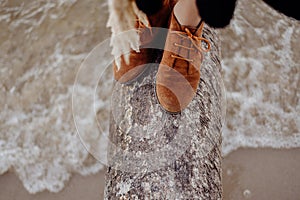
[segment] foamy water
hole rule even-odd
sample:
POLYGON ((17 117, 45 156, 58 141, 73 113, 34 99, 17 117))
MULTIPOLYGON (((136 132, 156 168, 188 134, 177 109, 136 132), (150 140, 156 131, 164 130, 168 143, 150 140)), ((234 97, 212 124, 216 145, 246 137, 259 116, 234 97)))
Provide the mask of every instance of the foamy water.
MULTIPOLYGON (((73 172, 85 175, 98 172, 103 166, 87 152, 77 134, 78 127, 86 146, 105 154, 106 142, 102 133, 98 131, 100 123, 105 135, 108 131, 110 86, 112 78, 108 70, 101 80, 100 78, 94 109, 89 108, 90 100, 83 97, 95 94, 94 88, 82 79, 78 86, 76 104, 75 110, 78 115, 77 128, 74 124, 72 109, 73 84, 80 65, 94 47, 109 36, 109 30, 105 28, 107 17, 106 5, 102 2, 74 0, 70 1, 33 1, 25 3, 10 1, 0 1, 0 107, 0 174, 12 169, 19 176, 27 190, 32 193, 46 190, 57 192, 61 190, 73 172), (98 146, 93 146, 93 141, 104 141, 98 146), (95 111, 98 118, 93 117, 95 111)), ((300 106, 299 99, 300 49, 299 45, 300 33, 300 23, 279 14, 260 1, 256 0, 251 3, 241 0, 238 5, 234 19, 229 27, 219 31, 222 42, 222 62, 227 100, 227 112, 223 135, 223 154, 225 155, 240 147, 264 147, 283 148, 300 147, 300 106)), ((86 80, 96 79, 94 70, 86 73, 86 80)))
POLYGON ((248 5, 242 1, 238 4, 234 19, 229 28, 219 31, 223 41, 222 45, 224 78, 227 93, 227 112, 226 123, 223 134, 223 152, 225 155, 239 147, 265 147, 284 148, 299 147, 300 143, 300 104, 299 100, 300 94, 300 75, 300 52, 299 46, 300 34, 299 23, 280 14, 258 0, 248 5))

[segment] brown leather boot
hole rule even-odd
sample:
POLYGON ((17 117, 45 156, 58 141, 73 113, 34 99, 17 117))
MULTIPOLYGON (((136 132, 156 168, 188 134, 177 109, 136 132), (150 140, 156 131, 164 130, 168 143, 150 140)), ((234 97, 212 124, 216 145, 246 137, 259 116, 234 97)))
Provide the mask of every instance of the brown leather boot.
POLYGON ((208 40, 202 37, 202 32, 204 24, 202 20, 197 27, 193 28, 180 25, 175 16, 172 12, 169 24, 169 29, 166 41, 163 56, 158 71, 156 79, 156 91, 159 102, 164 109, 172 113, 176 113, 181 111, 189 105, 196 93, 200 78, 200 68, 203 58, 203 52, 208 52, 210 49, 210 44, 208 40))
MULTIPOLYGON (((118 82, 123 83, 128 83, 134 81, 142 72, 146 70, 147 63, 152 63, 154 50, 145 48, 142 47, 147 46, 155 39, 155 37, 160 34, 157 33, 158 29, 153 30, 144 26, 141 22, 137 21, 136 28, 140 30, 139 32, 141 43, 140 52, 133 51, 135 50, 130 51, 129 60, 129 64, 126 64, 124 57, 125 56, 121 56, 121 61, 120 67, 119 71, 114 61, 113 66, 114 77, 118 82)), ((168 20, 172 10, 175 4, 175 0, 165 0, 164 4, 161 10, 157 13, 148 17, 149 22, 152 27, 166 27, 168 24, 168 20)))

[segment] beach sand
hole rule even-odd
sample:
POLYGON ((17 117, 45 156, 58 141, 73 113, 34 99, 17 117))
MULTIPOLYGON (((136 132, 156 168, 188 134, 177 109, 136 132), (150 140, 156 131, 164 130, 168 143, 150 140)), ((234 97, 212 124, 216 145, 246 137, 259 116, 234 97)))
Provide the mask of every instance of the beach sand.
MULTIPOLYGON (((252 149, 247 148, 234 151, 224 158, 223 165, 223 176, 224 200, 240 200, 244 199, 267 200, 298 200, 300 197, 300 175, 299 171, 300 167, 300 148, 290 149, 278 149, 264 148, 252 149)), ((66 183, 66 187, 61 192, 53 193, 46 191, 35 194, 29 194, 23 186, 19 179, 11 172, 6 173, 0 177, 0 200, 66 200, 70 199, 75 200, 80 200, 84 199, 91 200, 98 200, 103 199, 104 178, 105 170, 103 170, 94 175, 84 176, 74 174, 70 181, 66 183)))

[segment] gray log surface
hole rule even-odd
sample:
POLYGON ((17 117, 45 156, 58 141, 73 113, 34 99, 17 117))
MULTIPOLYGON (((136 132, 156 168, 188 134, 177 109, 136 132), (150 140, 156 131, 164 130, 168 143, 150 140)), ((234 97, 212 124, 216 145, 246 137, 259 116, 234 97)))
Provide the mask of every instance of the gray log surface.
POLYGON ((221 167, 221 137, 222 121, 225 105, 220 60, 220 42, 217 35, 217 31, 205 25, 203 34, 211 43, 211 51, 205 55, 201 68, 201 78, 196 96, 187 108, 178 114, 171 114, 163 110, 159 104, 155 92, 155 80, 158 64, 151 64, 148 71, 134 83, 127 85, 115 84, 112 99, 112 108, 110 124, 110 143, 108 151, 108 157, 109 163, 106 174, 105 199, 208 199, 213 200, 222 198, 221 167))

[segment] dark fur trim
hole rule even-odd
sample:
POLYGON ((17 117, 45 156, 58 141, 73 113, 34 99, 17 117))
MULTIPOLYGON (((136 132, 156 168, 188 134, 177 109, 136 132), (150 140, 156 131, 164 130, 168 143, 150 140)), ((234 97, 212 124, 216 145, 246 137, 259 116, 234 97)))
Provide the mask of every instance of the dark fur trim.
POLYGON ((300 12, 299 10, 300 8, 298 4, 299 4, 297 0, 264 0, 265 2, 276 10, 284 14, 289 17, 293 17, 295 19, 300 20, 300 12))
POLYGON ((228 25, 230 22, 233 16, 236 4, 236 0, 197 0, 197 5, 199 12, 199 14, 204 21, 209 25, 216 28, 222 28, 228 25))
POLYGON ((148 15, 152 15, 156 13, 162 8, 163 4, 163 0, 136 0, 136 5, 137 3, 138 8, 148 15))

